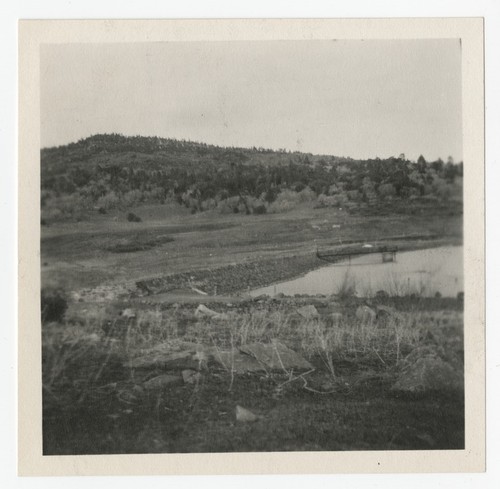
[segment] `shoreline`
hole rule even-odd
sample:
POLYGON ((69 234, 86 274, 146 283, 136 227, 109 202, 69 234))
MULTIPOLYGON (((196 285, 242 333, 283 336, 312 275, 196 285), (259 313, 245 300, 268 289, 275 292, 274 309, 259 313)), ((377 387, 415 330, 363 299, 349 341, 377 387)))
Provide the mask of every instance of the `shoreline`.
MULTIPOLYGON (((267 258, 263 260, 250 261, 212 269, 206 269, 183 272, 165 276, 142 280, 135 283, 137 290, 135 295, 144 296, 157 295, 178 289, 193 286, 205 292, 210 296, 229 294, 242 294, 249 290, 275 285, 284 281, 299 278, 314 270, 328 266, 332 264, 318 258, 315 254, 309 252, 305 254, 299 254, 291 256, 284 256, 277 259, 273 258, 267 258)), ((449 246, 460 246, 464 244, 461 238, 450 236, 438 239, 415 241, 390 241, 392 245, 398 246, 398 251, 402 252, 449 246)), ((385 242, 380 240, 379 245, 385 242)))

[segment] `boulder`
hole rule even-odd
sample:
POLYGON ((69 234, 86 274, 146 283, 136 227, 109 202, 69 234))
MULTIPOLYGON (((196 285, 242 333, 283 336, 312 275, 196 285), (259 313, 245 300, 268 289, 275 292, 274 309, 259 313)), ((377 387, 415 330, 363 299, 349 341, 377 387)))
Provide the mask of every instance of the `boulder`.
POLYGON ((132 387, 120 388, 117 392, 117 396, 118 400, 127 404, 131 404, 135 403, 140 402, 144 394, 144 388, 139 385, 133 385, 132 387))
POLYGON ((297 313, 305 319, 316 319, 319 317, 319 313, 314 305, 307 305, 297 309, 297 313))
POLYGON ((294 370, 312 370, 313 366, 301 356, 281 343, 275 341, 270 344, 255 343, 246 345, 240 347, 240 351, 255 358, 261 364, 265 366, 266 370, 283 370, 287 371, 294 370))
POLYGON ((96 333, 90 333, 92 334, 84 335, 82 338, 82 340, 91 344, 95 344, 101 341, 101 337, 96 333))
POLYGON ((191 369, 187 369, 182 371, 182 378, 185 384, 193 384, 197 383, 200 379, 201 378, 201 374, 191 369))
POLYGON ((380 305, 376 307, 376 316, 377 320, 384 319, 395 316, 397 313, 395 309, 395 308, 387 306, 381 305, 380 305))
POLYGON ((236 408, 236 420, 240 422, 254 422, 260 419, 262 417, 257 415, 256 415, 247 409, 237 405, 236 408))
POLYGON ((157 368, 170 370, 175 369, 197 368, 199 362, 194 357, 193 352, 188 351, 172 352, 153 351, 124 363, 125 368, 144 369, 153 369, 157 368))
POLYGON ((197 308, 195 312, 195 316, 198 317, 208 317, 214 319, 226 319, 228 318, 227 314, 221 313, 219 313, 210 309, 201 303, 197 308))
POLYGON ((264 366, 260 363, 252 356, 242 353, 236 349, 229 351, 219 351, 215 353, 213 357, 214 361, 233 373, 238 374, 244 374, 250 372, 264 372, 265 370, 264 366))
POLYGON ((445 348, 439 344, 431 343, 416 348, 400 362, 399 369, 403 370, 407 367, 415 363, 418 359, 425 358, 438 358, 451 365, 455 370, 463 370, 463 358, 451 349, 449 348, 445 348))
POLYGON ((399 365, 400 370, 403 370, 412 365, 418 360, 422 358, 439 358, 443 359, 445 355, 444 349, 442 347, 435 345, 425 345, 414 348, 404 359, 402 359, 399 365))
POLYGON ((405 367, 392 387, 393 391, 413 393, 423 393, 431 391, 452 391, 463 390, 464 386, 463 372, 455 368, 437 356, 425 356, 418 359, 405 367))
POLYGON ((374 322, 376 318, 376 313, 373 309, 366 305, 365 305, 357 307, 355 315, 357 320, 363 323, 367 323, 370 324, 374 322))
POLYGON ((270 298, 269 295, 265 294, 260 294, 262 295, 257 296, 252 299, 254 302, 258 302, 268 300, 270 298))
POLYGON ((122 311, 121 310, 120 316, 126 319, 131 319, 136 318, 136 314, 134 310, 130 308, 127 308, 122 311))

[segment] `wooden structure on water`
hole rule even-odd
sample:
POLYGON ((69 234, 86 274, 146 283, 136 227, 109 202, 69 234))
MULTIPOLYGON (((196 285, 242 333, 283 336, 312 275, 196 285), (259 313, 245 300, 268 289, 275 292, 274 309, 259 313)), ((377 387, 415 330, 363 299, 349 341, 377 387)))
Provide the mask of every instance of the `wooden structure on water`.
POLYGON ((348 259, 351 263, 351 257, 370 254, 381 254, 383 263, 386 263, 395 261, 396 255, 398 248, 397 246, 379 245, 372 245, 368 246, 351 246, 346 248, 334 250, 316 250, 316 254, 319 259, 333 263, 337 262, 344 259, 348 259))

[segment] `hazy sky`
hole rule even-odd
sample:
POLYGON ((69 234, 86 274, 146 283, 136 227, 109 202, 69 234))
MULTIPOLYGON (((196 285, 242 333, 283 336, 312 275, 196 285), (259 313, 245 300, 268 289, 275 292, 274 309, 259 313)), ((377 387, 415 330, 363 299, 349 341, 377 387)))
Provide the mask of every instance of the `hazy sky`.
POLYGON ((396 156, 404 152, 408 158, 415 159, 422 153, 427 159, 454 157, 458 162, 462 157, 461 112, 461 50, 459 40, 422 40, 354 41, 197 42, 125 44, 71 44, 43 46, 41 54, 41 139, 43 147, 65 144, 93 134, 117 132, 127 135, 149 135, 187 139, 223 145, 284 148, 322 154, 363 158, 396 156))

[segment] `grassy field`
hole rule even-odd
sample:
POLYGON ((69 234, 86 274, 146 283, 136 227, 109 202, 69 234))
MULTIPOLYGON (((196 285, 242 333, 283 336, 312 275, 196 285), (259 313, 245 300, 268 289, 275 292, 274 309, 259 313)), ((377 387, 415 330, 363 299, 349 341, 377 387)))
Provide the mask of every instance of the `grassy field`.
POLYGON ((343 243, 380 241, 397 236, 391 243, 407 249, 462 243, 462 216, 456 205, 419 204, 400 210, 394 206, 357 214, 338 209, 315 209, 305 206, 283 214, 250 215, 190 214, 179 206, 155 206, 133 209, 143 222, 131 223, 119 212, 93 216, 90 220, 77 223, 59 223, 42 227, 41 258, 43 288, 63 288, 69 306, 57 317, 45 318, 42 329, 43 363, 44 454, 57 454, 319 450, 456 449, 464 447, 463 389, 459 387, 463 364, 463 304, 461 298, 386 297, 360 298, 346 292, 330 297, 285 297, 254 300, 244 294, 248 287, 255 287, 294 277, 323 264, 314 256, 317 246, 337 246, 343 243), (310 364, 308 371, 283 366, 271 369, 240 368, 238 361, 251 361, 240 351, 247 345, 273 345, 278 341, 310 364), (424 364, 441 368, 428 389, 395 389, 412 366, 424 364), (160 352, 175 362, 146 368, 132 368, 129 361, 160 352), (217 313, 213 318, 195 311, 201 302, 217 313), (457 372, 456 382, 438 382, 440 373, 447 374, 457 372), (316 313, 307 318, 298 311, 305 306, 314 306, 316 313), (239 419, 240 406, 252 412, 251 419, 239 419), (208 293, 206 297, 192 292, 192 286, 208 293))
MULTIPOLYGON (((127 222, 124 214, 96 215, 89 221, 74 223, 60 223, 42 227, 41 258, 44 285, 65 287, 70 290, 103 284, 149 279, 172 274, 286 257, 313 256, 317 246, 337 245, 344 242, 368 242, 392 236, 433 235, 442 240, 431 244, 461 243, 462 235, 461 206, 451 204, 440 209, 432 202, 426 206, 407 206, 406 213, 390 212, 390 207, 377 215, 355 215, 339 209, 316 209, 306 206, 284 214, 252 215, 224 215, 207 213, 191 215, 180 206, 161 206, 143 207, 136 211, 144 220, 139 223, 127 222), (131 245, 136 243, 139 251, 117 253, 113 248, 125 243, 131 245), (140 249, 145 240, 155 245, 145 249, 140 249)), ((402 247, 430 246, 423 240, 403 239, 398 244, 402 247)), ((290 269, 290 278, 306 270, 299 266, 296 270, 290 269)), ((314 268, 310 263, 306 267, 314 268)))

